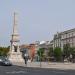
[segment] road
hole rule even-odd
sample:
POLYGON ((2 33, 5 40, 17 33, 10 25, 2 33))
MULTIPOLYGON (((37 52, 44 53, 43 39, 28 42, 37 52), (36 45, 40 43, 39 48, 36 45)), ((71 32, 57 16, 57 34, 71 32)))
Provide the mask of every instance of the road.
POLYGON ((64 70, 50 69, 45 69, 41 68, 43 69, 39 68, 29 68, 18 66, 0 66, 0 75, 75 75, 75 70, 64 70))

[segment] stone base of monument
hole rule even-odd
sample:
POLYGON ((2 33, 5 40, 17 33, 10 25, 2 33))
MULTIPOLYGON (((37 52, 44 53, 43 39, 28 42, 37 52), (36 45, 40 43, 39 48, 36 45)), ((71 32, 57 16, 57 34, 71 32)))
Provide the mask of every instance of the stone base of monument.
POLYGON ((9 59, 13 65, 21 66, 25 65, 25 62, 23 58, 22 57, 21 53, 19 53, 13 52, 15 53, 11 53, 9 57, 9 59))

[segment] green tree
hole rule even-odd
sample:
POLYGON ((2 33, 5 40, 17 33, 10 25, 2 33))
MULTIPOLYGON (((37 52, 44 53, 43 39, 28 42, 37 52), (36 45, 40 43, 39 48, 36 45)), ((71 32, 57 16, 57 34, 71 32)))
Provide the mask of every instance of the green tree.
POLYGON ((70 49, 70 53, 75 59, 75 47, 71 47, 70 49))
POLYGON ((62 53, 61 48, 57 47, 54 49, 54 56, 56 59, 56 61, 61 61, 62 55, 62 53))
POLYGON ((38 55, 40 60, 42 60, 44 55, 44 48, 39 48, 39 50, 37 52, 38 55))
POLYGON ((53 47, 50 47, 49 49, 48 56, 51 57, 54 55, 53 47))
POLYGON ((0 56, 7 56, 9 51, 9 47, 0 47, 0 56))
POLYGON ((66 57, 69 57, 70 55, 70 44, 65 44, 63 47, 63 52, 66 57))

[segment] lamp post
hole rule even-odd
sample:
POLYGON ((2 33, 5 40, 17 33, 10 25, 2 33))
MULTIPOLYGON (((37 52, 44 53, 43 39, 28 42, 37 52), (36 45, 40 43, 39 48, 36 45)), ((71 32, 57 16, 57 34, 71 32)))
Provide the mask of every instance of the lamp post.
POLYGON ((40 69, 41 67, 41 50, 40 52, 40 69))

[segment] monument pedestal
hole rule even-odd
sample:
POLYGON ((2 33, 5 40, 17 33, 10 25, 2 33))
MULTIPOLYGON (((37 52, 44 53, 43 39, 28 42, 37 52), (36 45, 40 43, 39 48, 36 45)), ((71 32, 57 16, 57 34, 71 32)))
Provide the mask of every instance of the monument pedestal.
POLYGON ((9 59, 13 65, 21 66, 25 65, 25 62, 23 58, 22 57, 21 53, 13 52, 14 53, 10 53, 9 59))

